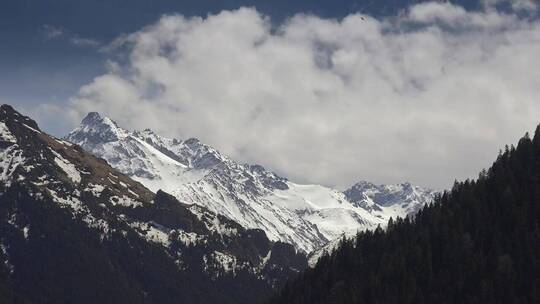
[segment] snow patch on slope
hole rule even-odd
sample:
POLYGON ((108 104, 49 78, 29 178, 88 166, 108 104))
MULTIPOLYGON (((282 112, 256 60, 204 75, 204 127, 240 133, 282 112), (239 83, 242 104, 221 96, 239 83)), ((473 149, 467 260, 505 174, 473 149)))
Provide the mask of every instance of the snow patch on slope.
POLYGON ((169 233, 162 227, 158 227, 152 223, 142 222, 134 222, 130 222, 129 225, 133 228, 135 228, 139 235, 148 241, 159 244, 165 247, 170 247, 169 233))
POLYGON ((132 199, 124 195, 120 197, 118 196, 111 196, 109 200, 113 206, 119 205, 125 207, 129 207, 134 208, 139 207, 143 205, 143 203, 132 199))
POLYGON ((24 165, 27 160, 23 157, 23 153, 16 144, 10 146, 5 149, 0 149, 0 183, 3 183, 8 188, 10 184, 16 169, 20 166, 24 165))
POLYGON ((74 165, 64 158, 57 152, 52 149, 50 149, 53 154, 55 155, 55 159, 54 160, 57 166, 61 168, 66 174, 69 179, 76 183, 80 183, 81 181, 81 177, 80 173, 76 167, 74 165))
POLYGON ((15 137, 10 131, 9 129, 4 122, 0 122, 0 139, 3 139, 1 140, 13 143, 16 143, 17 141, 15 137))

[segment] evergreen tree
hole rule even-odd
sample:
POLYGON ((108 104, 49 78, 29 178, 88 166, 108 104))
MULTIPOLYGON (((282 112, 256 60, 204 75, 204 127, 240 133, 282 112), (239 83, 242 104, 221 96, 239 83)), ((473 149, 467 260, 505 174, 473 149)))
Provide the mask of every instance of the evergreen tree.
POLYGON ((438 195, 433 203, 418 212, 414 219, 390 219, 387 230, 379 229, 360 233, 352 240, 343 240, 340 247, 330 255, 323 256, 314 269, 307 270, 294 281, 288 283, 270 303, 437 303, 540 303, 540 125, 531 139, 528 133, 519 141, 517 146, 506 146, 490 169, 481 171, 478 179, 456 182, 451 190, 438 195))

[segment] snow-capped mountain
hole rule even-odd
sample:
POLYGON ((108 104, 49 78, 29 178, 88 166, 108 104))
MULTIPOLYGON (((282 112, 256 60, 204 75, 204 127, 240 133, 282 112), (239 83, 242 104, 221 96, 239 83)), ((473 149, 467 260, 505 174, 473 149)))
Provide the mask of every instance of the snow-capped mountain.
POLYGON ((435 193, 434 191, 406 183, 391 185, 377 185, 365 181, 361 181, 344 191, 345 197, 354 205, 368 210, 373 214, 378 214, 383 217, 394 216, 394 220, 398 216, 402 218, 415 213, 424 205, 431 202, 435 193))
POLYGON ((194 138, 183 140, 161 137, 150 130, 130 131, 121 128, 113 121, 96 113, 89 113, 83 120, 80 126, 71 132, 65 139, 81 146, 88 151, 104 159, 115 168, 155 191, 161 189, 172 194, 181 201, 189 204, 202 206, 237 222, 245 227, 263 229, 271 240, 289 243, 306 252, 319 248, 343 234, 385 225, 390 217, 405 216, 415 211, 432 198, 433 192, 406 184, 390 186, 377 186, 361 182, 344 192, 318 185, 305 185, 294 183, 267 170, 259 165, 239 164, 218 151, 194 138))
MULTIPOLYGON (((289 244, 270 241, 262 230, 246 229, 234 221, 200 206, 187 206, 163 191, 153 192, 76 145, 53 137, 42 132, 34 121, 18 113, 11 106, 1 105, 0 113, 0 298, 22 303, 177 303, 179 298, 184 303, 252 303, 269 294, 273 288, 303 269, 308 261, 289 244)), ((123 134, 107 133, 110 129, 95 135, 114 141, 123 134)))

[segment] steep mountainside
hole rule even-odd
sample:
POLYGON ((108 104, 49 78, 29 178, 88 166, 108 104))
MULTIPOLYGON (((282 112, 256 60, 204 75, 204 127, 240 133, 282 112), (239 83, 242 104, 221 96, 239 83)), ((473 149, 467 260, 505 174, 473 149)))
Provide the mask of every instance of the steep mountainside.
POLYGON ((483 171, 477 180, 456 183, 452 190, 439 195, 432 204, 419 211, 415 217, 389 222, 387 231, 380 229, 361 233, 353 240, 343 242, 334 253, 322 257, 314 268, 308 270, 295 281, 288 284, 270 303, 276 304, 327 303, 487 303, 540 303, 540 125, 533 139, 527 135, 520 140, 517 147, 506 148, 499 156, 489 171, 483 171))
POLYGON ((6 303, 255 303, 264 298, 277 286, 306 266, 306 259, 289 244, 270 242, 263 231, 245 229, 236 222, 198 206, 188 206, 162 191, 153 192, 72 143, 56 139, 42 132, 34 121, 17 113, 9 106, 3 104, 0 108, 0 299, 6 303))
POLYGON ((258 165, 239 164, 196 139, 179 140, 162 137, 149 130, 131 132, 121 128, 113 121, 96 113, 89 113, 83 120, 80 126, 67 136, 66 140, 80 145, 88 151, 104 159, 115 168, 155 191, 161 189, 172 194, 183 202, 200 205, 237 222, 245 227, 263 229, 270 239, 293 244, 299 249, 310 252, 337 238, 344 233, 353 235, 358 230, 373 229, 380 225, 384 226, 390 217, 405 216, 415 212, 433 197, 433 192, 406 184, 390 186, 378 186, 367 183, 359 183, 343 193, 333 189, 317 185, 299 185, 279 176, 258 165))

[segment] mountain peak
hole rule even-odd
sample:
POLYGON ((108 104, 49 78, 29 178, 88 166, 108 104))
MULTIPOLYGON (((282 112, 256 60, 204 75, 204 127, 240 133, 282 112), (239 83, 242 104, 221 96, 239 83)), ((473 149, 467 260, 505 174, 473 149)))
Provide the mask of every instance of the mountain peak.
POLYGON ((16 111, 13 107, 7 104, 2 104, 0 107, 0 122, 10 125, 12 124, 23 125, 28 128, 32 129, 36 131, 40 131, 40 130, 36 122, 28 117, 25 116, 16 111))
POLYGON ((413 190, 413 186, 414 187, 410 182, 404 182, 400 184, 403 189, 409 190, 413 190))
POLYGON ((7 104, 2 104, 1 106, 0 104, 0 109, 3 113, 8 112, 16 112, 13 108, 13 107, 7 104))
POLYGON ((354 190, 361 190, 372 189, 377 187, 377 185, 371 182, 363 180, 360 180, 351 186, 347 191, 354 190))
POLYGON ((101 121, 102 119, 101 115, 97 112, 90 112, 83 118, 82 123, 83 124, 92 124, 98 121, 101 121))
POLYGON ((83 119, 78 127, 68 135, 66 139, 73 142, 78 142, 82 139, 86 140, 90 144, 98 144, 98 143, 115 141, 128 135, 127 131, 119 127, 116 122, 108 117, 100 115, 98 112, 89 112, 83 119))
POLYGON ((185 144, 189 146, 197 145, 201 144, 199 139, 192 137, 184 141, 184 145, 185 144))
POLYGON ((103 116, 97 112, 89 112, 83 119, 81 122, 81 125, 88 126, 103 126, 103 125, 107 126, 112 129, 118 129, 119 127, 117 123, 113 120, 107 116, 103 116))

